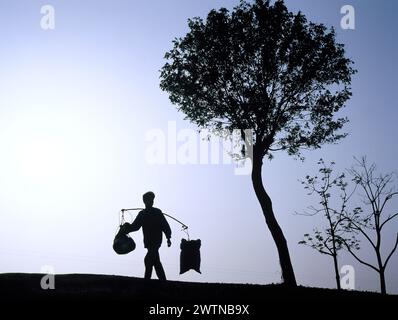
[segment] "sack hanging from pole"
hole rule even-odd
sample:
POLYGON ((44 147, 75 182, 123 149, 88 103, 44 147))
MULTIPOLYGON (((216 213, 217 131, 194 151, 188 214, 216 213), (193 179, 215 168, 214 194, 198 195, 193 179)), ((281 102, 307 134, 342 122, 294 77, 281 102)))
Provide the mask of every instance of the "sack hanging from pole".
POLYGON ((128 235, 123 233, 122 233, 120 229, 119 231, 116 235, 113 242, 113 248, 116 253, 122 255, 122 254, 126 254, 136 249, 136 245, 133 239, 128 235))
POLYGON ((201 259, 200 253, 201 241, 200 239, 196 240, 190 240, 182 239, 180 246, 181 251, 180 256, 180 275, 192 269, 200 273, 201 273, 200 269, 201 259))
POLYGON ((134 241, 129 235, 124 232, 122 232, 122 225, 124 225, 125 220, 124 216, 124 212, 125 211, 121 210, 119 218, 119 226, 118 231, 115 236, 113 243, 113 249, 117 254, 122 255, 127 254, 132 251, 136 249, 136 245, 134 241))

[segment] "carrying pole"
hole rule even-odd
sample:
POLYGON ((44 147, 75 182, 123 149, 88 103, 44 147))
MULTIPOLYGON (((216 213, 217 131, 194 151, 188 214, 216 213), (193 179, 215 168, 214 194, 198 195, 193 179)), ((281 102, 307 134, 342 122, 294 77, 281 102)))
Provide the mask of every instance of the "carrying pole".
MULTIPOLYGON (((162 212, 164 215, 174 220, 180 224, 182 225, 182 230, 184 230, 188 229, 188 226, 183 223, 177 219, 170 215, 162 212)), ((135 211, 144 210, 144 208, 130 208, 128 209, 121 209, 122 213, 125 211, 135 211)))

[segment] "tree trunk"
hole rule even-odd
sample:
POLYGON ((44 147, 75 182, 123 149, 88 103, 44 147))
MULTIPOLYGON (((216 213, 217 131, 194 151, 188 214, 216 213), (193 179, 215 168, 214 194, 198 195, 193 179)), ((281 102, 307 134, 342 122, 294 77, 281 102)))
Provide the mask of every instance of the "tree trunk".
POLYGON ((381 294, 385 295, 386 294, 387 294, 386 290, 386 286, 385 275, 384 269, 381 269, 379 273, 380 281, 380 286, 381 294))
POLYGON ((262 180, 262 171, 263 158, 262 154, 254 150, 253 159, 253 166, 251 178, 255 193, 260 203, 267 226, 270 231, 276 245, 278 251, 284 284, 291 287, 297 287, 295 276, 292 265, 286 240, 280 227, 275 217, 272 206, 272 202, 264 187, 262 180))
POLYGON ((338 267, 337 254, 333 255, 334 266, 336 282, 337 286, 337 289, 340 290, 341 288, 340 279, 340 275, 338 267))
MULTIPOLYGON (((338 260, 337 256, 338 256, 336 245, 336 240, 334 226, 332 222, 330 214, 329 208, 327 205, 326 210, 327 217, 329 224, 330 230, 332 238, 332 254, 334 265, 335 276, 336 280, 337 288, 339 291, 341 288, 340 277, 340 273, 338 267, 338 260)), ((328 204, 328 200, 325 195, 323 199, 325 203, 328 204)))
POLYGON ((375 248, 378 265, 380 282, 380 288, 381 294, 385 295, 386 293, 386 286, 384 269, 380 250, 381 242, 381 235, 380 218, 380 214, 378 209, 374 215, 374 216, 377 240, 376 241, 376 246, 375 248))
POLYGON ((379 242, 378 245, 376 247, 376 254, 378 263, 379 271, 380 287, 380 291, 383 295, 387 293, 386 290, 385 274, 384 270, 385 270, 383 266, 382 259, 380 251, 380 247, 379 242))

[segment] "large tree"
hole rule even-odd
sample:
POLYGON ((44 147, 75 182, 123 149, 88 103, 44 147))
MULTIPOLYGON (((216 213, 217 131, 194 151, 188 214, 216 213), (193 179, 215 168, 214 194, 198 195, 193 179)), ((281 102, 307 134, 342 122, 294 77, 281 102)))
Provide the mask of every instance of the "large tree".
POLYGON ((297 286, 286 240, 274 213, 272 202, 263 184, 262 177, 263 157, 271 158, 276 151, 283 150, 300 158, 302 149, 318 148, 325 143, 334 143, 346 135, 339 132, 347 119, 333 117, 351 96, 350 87, 351 77, 354 72, 351 60, 345 57, 344 45, 336 43, 334 30, 308 21, 303 14, 289 12, 283 1, 277 1, 273 4, 265 0, 258 0, 252 3, 242 2, 230 12, 225 8, 210 11, 206 20, 195 18, 188 20, 189 31, 184 37, 173 39, 174 47, 165 54, 166 63, 161 70, 161 89, 168 92, 171 101, 192 122, 202 128, 234 130, 252 129, 253 135, 252 173, 251 177, 255 193, 260 203, 266 223, 276 244, 285 285, 297 286))

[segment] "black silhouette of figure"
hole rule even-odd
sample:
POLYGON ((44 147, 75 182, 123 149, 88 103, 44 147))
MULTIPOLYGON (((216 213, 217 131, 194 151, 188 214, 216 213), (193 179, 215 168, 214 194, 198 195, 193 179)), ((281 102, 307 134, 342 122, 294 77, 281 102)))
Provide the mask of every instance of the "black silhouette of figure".
POLYGON ((139 230, 142 226, 143 231, 144 245, 148 251, 144 259, 145 267, 145 279, 151 279, 152 271, 153 267, 154 267, 159 280, 166 280, 165 272, 161 263, 159 253, 159 249, 162 243, 163 232, 167 239, 167 244, 169 248, 171 245, 171 230, 169 225, 161 210, 153 206, 155 195, 153 192, 148 192, 143 195, 143 201, 145 205, 145 209, 139 212, 132 224, 126 223, 123 227, 127 233, 139 230))

